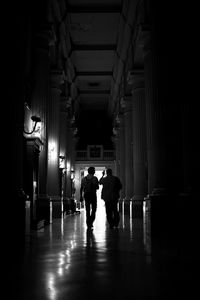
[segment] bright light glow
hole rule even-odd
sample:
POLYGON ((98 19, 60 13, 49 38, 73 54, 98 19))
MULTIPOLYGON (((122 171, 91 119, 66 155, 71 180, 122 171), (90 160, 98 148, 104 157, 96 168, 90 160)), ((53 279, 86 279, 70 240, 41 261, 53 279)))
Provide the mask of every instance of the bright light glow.
POLYGON ((71 178, 73 181, 75 177, 75 173, 72 167, 71 172, 71 178))
POLYGON ((132 221, 132 199, 130 202, 130 218, 132 221))
POLYGON ((62 276, 64 272, 63 269, 64 268, 59 268, 58 271, 58 275, 62 276))
POLYGON ((67 161, 67 172, 69 172, 71 168, 71 165, 69 161, 67 161))
POLYGON ((33 118, 31 118, 33 114, 31 110, 25 102, 24 109, 24 134, 25 136, 34 137, 41 138, 41 123, 40 121, 36 123, 36 122, 31 119, 33 118), (32 132, 33 130, 34 128, 34 132, 32 132))
POLYGON ((51 162, 55 162, 56 161, 58 156, 57 145, 55 142, 56 141, 50 141, 48 145, 48 148, 49 152, 48 150, 49 159, 51 162))
MULTIPOLYGON (((99 189, 97 191, 97 203, 96 220, 95 218, 94 226, 97 231, 102 229, 103 228, 105 229, 106 224, 107 220, 106 219, 105 206, 105 202, 101 198, 102 185, 99 185, 99 189)), ((98 179, 99 180, 102 176, 102 171, 105 170, 105 167, 100 167, 98 168, 99 169, 95 168, 95 174, 94 174, 98 179)), ((86 176, 88 174, 87 167, 84 171, 84 176, 86 176)))
POLYGON ((64 259, 65 257, 63 253, 60 253, 59 262, 58 266, 59 265, 60 266, 64 265, 65 261, 64 259))
POLYGON ((57 295, 57 291, 55 287, 55 275, 52 273, 48 273, 47 276, 48 276, 47 279, 47 288, 49 295, 49 299, 54 300, 56 299, 57 295))
POLYGON ((132 217, 132 199, 130 202, 130 235, 132 238, 132 228, 133 230, 132 225, 133 225, 132 220, 133 222, 132 217))

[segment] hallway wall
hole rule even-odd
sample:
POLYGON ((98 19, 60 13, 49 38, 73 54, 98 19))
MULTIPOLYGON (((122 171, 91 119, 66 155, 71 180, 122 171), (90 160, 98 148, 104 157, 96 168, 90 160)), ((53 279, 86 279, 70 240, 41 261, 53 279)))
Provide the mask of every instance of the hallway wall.
MULTIPOLYGON (((198 199, 200 163, 199 159, 198 126, 199 115, 198 86, 197 76, 193 75, 198 68, 198 54, 195 43, 197 34, 196 30, 195 18, 188 17, 195 15, 195 7, 185 7, 182 2, 181 7, 175 4, 171 8, 170 3, 163 3, 151 0, 138 2, 136 18, 125 7, 132 2, 123 1, 123 7, 129 21, 136 22, 135 31, 126 33, 131 39, 127 39, 125 45, 131 47, 132 59, 126 59, 127 47, 117 48, 123 50, 120 54, 125 60, 116 63, 114 90, 111 97, 113 125, 116 130, 119 141, 115 148, 119 159, 117 172, 126 188, 122 197, 132 198, 135 194, 134 188, 134 177, 136 166, 130 162, 135 160, 134 154, 127 151, 131 141, 136 146, 135 128, 123 127, 127 120, 124 109, 124 99, 127 95, 133 103, 136 99, 133 91, 134 77, 129 85, 127 81, 128 74, 138 74, 142 69, 145 92, 145 110, 141 113, 146 122, 146 173, 148 190, 144 187, 145 195, 154 205, 154 216, 167 209, 166 219, 172 217, 176 226, 175 218, 178 214, 178 204, 182 202, 187 204, 185 209, 190 208, 193 216, 197 216, 199 205, 198 199), (125 138, 129 132, 134 132, 126 143, 125 138), (117 116, 121 119, 121 123, 116 123, 117 116), (130 194, 126 195, 127 190, 130 194)), ((67 118, 66 143, 66 157, 71 161, 71 165, 75 167, 75 152, 77 143, 76 126, 74 122, 74 113, 77 118, 79 113, 73 109, 79 107, 78 97, 72 97, 71 102, 69 98, 75 94, 73 88, 70 63, 62 47, 66 37, 60 27, 60 16, 64 17, 66 12, 57 0, 53 0, 54 6, 50 6, 50 1, 35 1, 12 3, 12 9, 7 7, 5 11, 9 11, 9 19, 5 25, 3 40, 3 66, 2 71, 3 81, 2 114, 6 116, 5 126, 7 130, 2 130, 3 191, 7 191, 3 203, 4 220, 9 229, 17 226, 18 232, 16 239, 24 239, 25 225, 26 178, 25 157, 27 141, 23 134, 24 120, 24 102, 28 103, 35 114, 40 114, 43 129, 42 140, 34 139, 36 147, 39 147, 39 165, 35 166, 38 171, 38 184, 37 197, 42 196, 49 206, 49 196, 55 196, 59 194, 58 180, 59 160, 57 155, 55 168, 49 182, 48 163, 48 142, 50 138, 51 130, 55 129, 54 135, 59 141, 60 132, 57 127, 60 116, 61 100, 59 96, 60 90, 67 99, 64 103, 67 118), (57 97, 53 107, 53 112, 58 114, 53 123, 49 107, 53 97, 50 78, 53 72, 58 75, 57 97), (65 87, 70 85, 69 90, 65 87)), ((129 28, 125 18, 123 28, 129 28)), ((58 141, 57 149, 59 154, 60 145, 58 141)), ((71 194, 68 186, 65 192, 71 194)), ((68 27, 64 28, 69 31, 68 27)))

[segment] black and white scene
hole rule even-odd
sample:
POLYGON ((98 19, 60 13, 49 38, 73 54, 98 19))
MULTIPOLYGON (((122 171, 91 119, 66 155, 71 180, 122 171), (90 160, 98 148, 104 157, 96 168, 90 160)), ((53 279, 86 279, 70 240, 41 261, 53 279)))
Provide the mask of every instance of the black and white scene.
POLYGON ((2 95, 1 100, 1 129, 4 123, 1 138, 2 163, 1 168, 1 234, 3 299, 20 300, 116 300, 127 299, 142 300, 195 299, 199 293, 200 245, 199 223, 200 203, 199 195, 200 175, 199 111, 198 52, 197 10, 192 4, 181 1, 135 0, 29 0, 25 1, 7 1, 2 9, 1 68, 2 95))

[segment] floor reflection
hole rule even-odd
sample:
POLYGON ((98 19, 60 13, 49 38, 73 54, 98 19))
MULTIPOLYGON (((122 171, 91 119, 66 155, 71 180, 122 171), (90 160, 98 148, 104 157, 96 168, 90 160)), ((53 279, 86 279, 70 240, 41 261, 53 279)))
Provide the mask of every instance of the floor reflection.
POLYGON ((149 207, 143 206, 143 216, 137 217, 137 208, 133 202, 119 203, 120 215, 119 229, 110 229, 106 219, 104 203, 101 199, 98 203, 96 218, 93 231, 88 231, 86 225, 86 217, 84 209, 78 214, 61 219, 54 219, 52 224, 39 231, 32 232, 26 244, 24 259, 16 273, 13 277, 13 299, 26 300, 61 300, 65 299, 72 300, 93 299, 100 300, 119 299, 131 297, 138 300, 149 299, 171 299, 171 295, 180 296, 181 292, 187 290, 188 294, 198 286, 193 271, 193 267, 198 265, 199 257, 197 244, 193 245, 189 243, 180 244, 176 243, 178 247, 166 240, 158 242, 155 238, 151 240, 151 224, 149 207), (196 250, 191 250, 194 245, 196 250))
POLYGON ((104 201, 100 199, 98 203, 96 217, 93 231, 88 231, 86 225, 86 217, 85 210, 81 209, 80 213, 73 216, 68 216, 62 219, 57 219, 40 233, 33 233, 31 239, 31 243, 27 245, 26 254, 27 259, 24 265, 23 286, 23 295, 20 299, 54 300, 61 299, 77 300, 82 298, 93 299, 95 294, 96 299, 107 299, 111 298, 120 299, 124 294, 124 290, 130 293, 134 287, 138 292, 145 286, 150 296, 154 285, 154 275, 151 274, 151 280, 152 288, 148 283, 150 272, 147 266, 150 264, 151 248, 148 214, 144 212, 144 218, 135 218, 132 203, 121 203, 120 212, 120 221, 118 229, 110 229, 107 222, 106 217, 104 201), (24 275, 28 272, 28 276, 24 275))

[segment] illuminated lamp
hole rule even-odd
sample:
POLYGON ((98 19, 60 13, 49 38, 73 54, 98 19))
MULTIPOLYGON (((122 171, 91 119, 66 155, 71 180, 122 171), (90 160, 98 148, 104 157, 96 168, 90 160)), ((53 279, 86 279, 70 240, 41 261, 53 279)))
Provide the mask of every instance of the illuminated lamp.
POLYGON ((24 130, 24 133, 30 135, 34 133, 39 133, 40 135, 40 126, 37 126, 41 121, 40 117, 36 116, 31 116, 31 120, 34 122, 33 129, 29 132, 28 132, 24 130))
POLYGON ((74 180, 75 176, 75 172, 72 168, 71 170, 71 179, 74 180))
POLYGON ((64 155, 60 155, 59 158, 59 167, 60 169, 64 169, 65 167, 65 156, 64 155))

